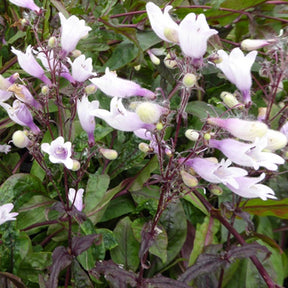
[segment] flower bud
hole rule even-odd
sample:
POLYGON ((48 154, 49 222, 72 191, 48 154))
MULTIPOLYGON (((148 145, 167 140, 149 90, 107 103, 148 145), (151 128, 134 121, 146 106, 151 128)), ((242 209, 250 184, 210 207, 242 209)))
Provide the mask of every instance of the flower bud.
POLYGON ((167 68, 171 69, 175 69, 177 66, 177 61, 173 59, 171 59, 171 55, 169 54, 168 53, 164 60, 164 63, 167 68))
POLYGON ((219 64, 224 60, 216 53, 213 54, 208 57, 208 61, 209 61, 215 64, 219 64))
POLYGON ((151 152, 151 149, 147 143, 142 142, 140 143, 139 143, 138 147, 140 151, 145 152, 143 153, 151 152))
POLYGON ((186 138, 187 138, 192 141, 196 141, 198 140, 200 135, 197 131, 192 129, 189 129, 185 131, 185 134, 186 138))
POLYGON ((170 41, 174 43, 178 43, 179 41, 178 34, 177 30, 169 28, 170 27, 165 27, 164 32, 164 36, 170 41))
POLYGON ((271 151, 274 151, 282 148, 286 146, 287 144, 287 139, 286 135, 281 132, 276 130, 268 129, 268 130, 265 136, 267 137, 267 146, 264 148, 271 151))
POLYGON ((48 86, 44 85, 46 86, 42 86, 41 91, 41 92, 43 95, 47 95, 49 93, 49 89, 48 86))
POLYGON ((79 161, 74 159, 73 160, 73 166, 71 170, 74 171, 78 171, 79 170, 81 166, 79 161))
POLYGON ((168 157, 172 157, 173 155, 171 149, 166 147, 164 151, 165 151, 165 153, 168 157))
POLYGON ((151 61, 152 61, 153 64, 158 65, 160 64, 160 59, 149 50, 147 52, 149 56, 151 61))
POLYGON ((23 27, 29 24, 29 21, 27 19, 23 18, 21 19, 20 20, 21 26, 23 27))
POLYGON ((111 160, 115 160, 118 156, 118 152, 116 150, 110 149, 100 148, 99 151, 106 159, 111 160))
POLYGON ((270 39, 266 40, 260 39, 246 39, 241 42, 241 47, 243 50, 250 51, 259 49, 271 44, 273 44, 277 41, 274 39, 270 39))
POLYGON ((27 147, 30 143, 30 141, 25 132, 21 131, 22 130, 17 130, 17 131, 13 133, 12 137, 12 141, 15 146, 19 148, 23 148, 27 147))
POLYGON ((183 181, 186 186, 191 187, 196 187, 198 185, 198 181, 196 177, 190 174, 184 170, 181 170, 180 173, 183 181))
POLYGON ((57 37, 53 36, 49 38, 48 41, 48 47, 52 48, 56 47, 56 42, 57 44, 56 38, 57 37))
POLYGON ((140 63, 139 65, 134 66, 134 68, 136 71, 140 71, 141 67, 140 63))
POLYGON ((80 50, 76 49, 71 52, 71 56, 75 58, 79 57, 82 53, 80 50))
POLYGON ((157 123, 159 120, 161 115, 161 111, 159 107, 160 106, 156 104, 151 102, 144 102, 140 104, 139 104, 136 109, 136 112, 142 122, 149 124, 157 123))
POLYGON ((236 107, 235 106, 240 104, 236 97, 232 94, 228 92, 225 91, 220 94, 220 97, 226 105, 230 108, 236 107))
POLYGON ((196 76, 195 75, 191 73, 187 73, 187 75, 186 73, 182 80, 183 85, 187 88, 191 88, 196 84, 197 80, 196 76))
POLYGON ((258 113, 257 120, 260 121, 264 121, 266 117, 267 107, 259 107, 258 109, 258 113))
POLYGON ((159 121, 156 125, 156 129, 159 131, 161 131, 163 128, 163 124, 160 122, 159 121))
POLYGON ((217 196, 222 195, 223 193, 223 192, 222 188, 215 184, 209 184, 208 187, 209 191, 213 194, 217 196))
POLYGON ((93 84, 89 84, 91 85, 86 86, 84 90, 86 95, 90 95, 95 93, 97 91, 97 87, 93 84))
POLYGON ((209 133, 205 133, 204 135, 204 139, 208 141, 211 139, 211 135, 209 133))

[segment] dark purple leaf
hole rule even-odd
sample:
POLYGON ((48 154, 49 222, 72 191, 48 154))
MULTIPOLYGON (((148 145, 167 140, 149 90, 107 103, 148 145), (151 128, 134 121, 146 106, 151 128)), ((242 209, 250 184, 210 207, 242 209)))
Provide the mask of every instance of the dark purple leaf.
POLYGON ((77 256, 79 255, 88 249, 93 243, 96 239, 97 237, 99 241, 99 239, 101 236, 102 235, 92 234, 94 235, 90 235, 79 237, 73 237, 72 240, 72 255, 77 256))
POLYGON ((0 272, 0 280, 2 277, 10 280, 15 286, 15 287, 20 288, 26 288, 26 286, 25 286, 20 278, 10 273, 6 272, 0 272))
POLYGON ((222 257, 220 256, 222 255, 205 254, 201 254, 197 259, 194 265, 193 265, 186 270, 178 279, 180 281, 188 284, 190 282, 201 274, 210 273, 220 267, 223 267, 226 263, 227 265, 227 260, 222 257))
POLYGON ((115 264, 112 260, 108 260, 110 261, 101 261, 97 262, 94 268, 89 271, 89 273, 98 279, 99 279, 100 275, 104 275, 106 280, 115 288, 119 288, 136 287, 137 283, 137 274, 131 271, 128 271, 124 269, 122 265, 115 264))
POLYGON ((144 280, 144 286, 143 288, 157 287, 158 288, 191 288, 191 286, 190 286, 185 283, 181 282, 178 280, 176 280, 159 275, 153 278, 144 280))
POLYGON ((51 288, 57 288, 58 286, 58 279, 59 273, 71 264, 73 258, 71 254, 69 254, 66 248, 62 246, 58 246, 53 252, 52 257, 53 263, 51 267, 50 268, 50 277, 48 281, 48 287, 51 288))

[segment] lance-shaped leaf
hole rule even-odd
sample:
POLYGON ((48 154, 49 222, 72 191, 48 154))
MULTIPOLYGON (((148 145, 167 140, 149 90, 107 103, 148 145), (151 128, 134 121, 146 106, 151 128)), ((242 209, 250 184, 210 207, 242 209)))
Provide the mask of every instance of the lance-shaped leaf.
POLYGON ((170 288, 176 288, 174 287, 181 288, 191 288, 191 286, 187 285, 187 284, 180 281, 169 278, 159 275, 157 275, 157 276, 150 279, 145 279, 145 285, 147 285, 143 287, 145 287, 170 288))
POLYGON ((51 271, 48 283, 48 287, 53 288, 57 288, 58 286, 58 277, 61 271, 63 270, 71 264, 73 259, 72 255, 68 253, 67 249, 66 248, 62 246, 57 246, 53 252, 52 258, 53 262, 52 266, 50 267, 50 271, 51 271))
POLYGON ((90 274, 98 279, 102 273, 111 285, 111 287, 115 288, 119 288, 136 287, 137 285, 137 274, 131 271, 129 271, 125 270, 123 266, 115 264, 112 260, 108 260, 110 261, 102 261, 97 262, 94 268, 89 271, 89 275, 90 274))
POLYGON ((72 238, 72 253, 74 256, 78 256, 79 255, 88 249, 94 242, 98 237, 98 241, 100 239, 99 235, 95 235, 95 234, 93 235, 89 235, 81 237, 78 237, 76 236, 72 238))

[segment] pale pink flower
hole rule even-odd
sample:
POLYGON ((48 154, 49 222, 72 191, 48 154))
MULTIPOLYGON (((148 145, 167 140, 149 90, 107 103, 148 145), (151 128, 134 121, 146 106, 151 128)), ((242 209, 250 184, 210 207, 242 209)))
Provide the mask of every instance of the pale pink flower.
POLYGON ((152 2, 148 2, 146 5, 146 9, 149 20, 152 28, 158 37, 167 42, 172 42, 177 43, 178 41, 178 30, 179 28, 177 23, 173 20, 169 14, 169 12, 173 7, 169 5, 164 8, 164 12, 156 5, 152 2))
POLYGON ((236 164, 248 167, 253 167, 256 171, 260 167, 264 167, 269 170, 276 171, 279 164, 284 164, 285 160, 278 155, 264 150, 267 145, 267 139, 265 136, 262 138, 257 138, 254 143, 245 143, 232 139, 228 139, 218 140, 212 139, 208 142, 210 147, 219 149, 223 154, 236 164))
POLYGON ((105 71, 105 75, 101 77, 94 78, 90 79, 91 82, 104 93, 110 97, 114 97, 125 98, 133 96, 142 96, 150 98, 154 98, 155 94, 151 91, 147 89, 143 88, 138 84, 132 81, 124 79, 117 77, 116 73, 112 72, 111 73, 108 67, 107 67, 105 71))
POLYGON ((94 116, 89 113, 94 110, 99 108, 99 101, 95 100, 91 102, 89 101, 87 96, 85 95, 84 95, 81 100, 77 99, 77 111, 79 120, 82 127, 87 133, 88 135, 88 140, 90 145, 93 145, 95 142, 94 138, 95 122, 94 116))
POLYGON ((85 21, 83 19, 81 20, 77 17, 73 15, 66 19, 64 15, 60 12, 59 15, 61 23, 61 46, 62 48, 67 54, 73 51, 76 47, 80 39, 85 38, 88 34, 88 32, 93 29, 92 28, 86 25, 85 21))
POLYGON ((208 118, 207 121, 208 124, 220 127, 224 129, 230 133, 234 136, 243 140, 251 141, 255 141, 257 139, 255 138, 260 138, 262 137, 267 133, 268 129, 267 125, 260 121, 256 121, 244 120, 237 118, 229 118, 225 119, 217 118, 208 118))
POLYGON ((104 120, 106 123, 115 129, 122 131, 134 131, 143 128, 151 129, 156 126, 152 124, 147 124, 140 120, 139 116, 134 112, 129 111, 123 106, 121 98, 113 97, 110 103, 110 111, 103 109, 95 109, 89 112, 90 114, 104 120))
POLYGON ((92 60, 93 59, 89 58, 86 59, 85 55, 82 54, 73 61, 73 63, 69 58, 68 61, 71 65, 72 69, 72 78, 79 82, 83 82, 92 76, 96 76, 96 73, 93 72, 92 60))
POLYGON ((70 202, 74 205, 77 210, 81 212, 83 209, 83 197, 84 189, 81 188, 76 191, 74 188, 69 188, 69 190, 68 197, 70 202))
POLYGON ((11 3, 16 5, 20 7, 27 8, 38 13, 42 10, 35 4, 33 0, 9 0, 11 3))
POLYGON ((197 16, 193 13, 189 13, 181 22, 179 25, 178 36, 179 34, 179 42, 182 52, 187 56, 191 57, 195 59, 201 59, 206 52, 207 48, 207 42, 210 37, 218 33, 215 29, 210 29, 207 23, 205 15, 201 14, 197 16))
POLYGON ((24 54, 22 51, 18 50, 13 47, 11 49, 12 53, 13 53, 17 56, 18 62, 20 66, 24 71, 33 76, 40 79, 42 81, 47 85, 51 85, 51 81, 45 75, 45 73, 43 69, 39 64, 35 58, 32 52, 32 48, 30 44, 26 49, 26 51, 24 54))
POLYGON ((14 207, 15 206, 11 203, 6 203, 8 204, 1 205, 0 208, 0 225, 8 221, 12 221, 17 219, 15 217, 19 214, 16 212, 11 212, 11 211, 14 207))
POLYGON ((274 191, 269 187, 265 185, 261 184, 257 184, 260 182, 265 178, 265 173, 263 173, 258 177, 240 177, 233 179, 238 183, 237 187, 233 186, 228 183, 225 184, 231 191, 238 195, 242 197, 249 198, 260 198, 263 200, 267 200, 267 198, 276 199, 274 191))
POLYGON ((246 104, 251 102, 251 98, 250 91, 252 84, 251 68, 255 60, 257 55, 257 51, 251 51, 245 56, 243 52, 238 48, 234 48, 229 55, 223 50, 218 50, 218 54, 220 57, 221 62, 215 65, 224 73, 226 77, 231 83, 235 84, 237 88, 241 91, 244 103, 246 104))
POLYGON ((2 145, 0 145, 0 151, 1 153, 5 153, 6 154, 10 152, 11 146, 6 144, 2 145))
POLYGON ((61 136, 60 136, 51 142, 51 144, 47 143, 45 143, 41 144, 41 148, 44 152, 49 154, 49 160, 53 163, 63 163, 67 169, 72 169, 73 167, 73 160, 70 158, 72 154, 72 148, 71 150, 72 145, 69 141, 64 143, 64 138, 61 136))

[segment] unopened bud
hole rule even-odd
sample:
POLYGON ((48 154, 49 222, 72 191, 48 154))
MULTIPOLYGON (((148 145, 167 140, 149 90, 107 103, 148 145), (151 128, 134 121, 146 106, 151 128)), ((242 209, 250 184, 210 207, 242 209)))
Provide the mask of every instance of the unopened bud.
POLYGON ((136 112, 142 122, 149 124, 157 123, 159 120, 161 115, 161 111, 158 105, 154 103, 150 102, 144 102, 140 104, 139 104, 136 109, 136 112))
POLYGON ((196 187, 198 185, 198 181, 196 177, 190 174, 184 170, 181 170, 180 174, 181 174, 182 179, 185 185, 189 187, 196 187))
POLYGON ((265 120, 267 111, 267 107, 259 107, 258 109, 258 113, 257 120, 261 121, 265 120))
POLYGON ((159 131, 161 131, 163 128, 164 127, 162 123, 160 122, 159 121, 156 125, 156 129, 159 131))
POLYGON ((189 129, 185 131, 185 134, 186 138, 187 138, 192 141, 197 141, 199 138, 200 134, 196 131, 192 129, 189 129))
POLYGON ((152 61, 153 64, 158 65, 160 64, 160 59, 149 50, 147 52, 149 56, 151 61, 152 61))
POLYGON ((205 133, 204 135, 204 139, 208 141, 211 139, 211 135, 209 133, 205 133))
POLYGON ((187 75, 186 73, 182 80, 182 82, 186 88, 191 88, 196 84, 197 80, 196 76, 195 75, 191 73, 187 73, 187 75))
POLYGON ((264 39, 246 39, 241 42, 241 47, 243 50, 250 51, 259 49, 264 47, 268 45, 276 43, 276 40, 274 39, 262 40, 264 39))
POLYGON ((29 21, 26 19, 24 18, 20 20, 21 26, 23 27, 29 24, 29 21))
POLYGON ((106 159, 111 160, 115 160, 118 156, 118 152, 116 150, 110 149, 100 148, 99 151, 106 159))
POLYGON ((222 188, 215 184, 209 184, 208 187, 209 191, 213 194, 218 196, 223 194, 223 192, 222 188))
POLYGON ((164 150, 166 155, 169 157, 172 157, 173 156, 172 152, 170 148, 165 148, 165 150, 164 150))
POLYGON ((174 43, 178 43, 179 41, 178 35, 178 31, 174 29, 168 28, 170 27, 165 27, 164 32, 164 36, 170 41, 174 43))
POLYGON ((219 64, 224 60, 216 53, 213 54, 208 57, 208 61, 209 61, 215 64, 219 64))
POLYGON ((80 50, 76 49, 71 52, 71 56, 75 58, 79 57, 82 53, 80 50))
POLYGON ((225 91, 220 94, 220 97, 226 105, 230 108, 236 107, 235 106, 240 104, 236 97, 231 93, 225 91))
POLYGON ((74 159, 73 160, 73 166, 71 170, 74 171, 78 171, 79 170, 81 166, 79 161, 74 159))
POLYGON ((41 91, 41 92, 43 95, 47 95, 49 93, 49 89, 48 86, 44 85, 46 86, 42 86, 41 91))
POLYGON ((138 147, 140 151, 145 152, 143 153, 151 152, 151 149, 147 143, 142 142, 140 143, 139 143, 138 147))
POLYGON ((274 151, 282 148, 286 146, 287 144, 287 139, 286 135, 281 132, 276 130, 268 129, 267 133, 266 133, 265 137, 267 137, 267 146, 264 148, 271 151, 274 151))
POLYGON ((57 41, 55 40, 57 40, 55 36, 53 36, 49 38, 48 41, 48 47, 53 48, 56 46, 57 41))
POLYGON ((24 131, 19 130, 15 132, 14 132, 12 136, 12 141, 15 146, 19 148, 23 148, 27 147, 30 143, 30 141, 24 131))
POLYGON ((91 85, 86 86, 84 90, 86 95, 90 95, 95 93, 97 91, 97 87, 93 84, 89 84, 91 85))
POLYGON ((140 63, 139 65, 134 66, 134 68, 136 71, 140 71, 141 67, 140 63))
POLYGON ((164 63, 167 68, 171 69, 175 69, 177 66, 177 61, 173 59, 171 59, 171 55, 169 54, 168 53, 164 60, 164 63))

